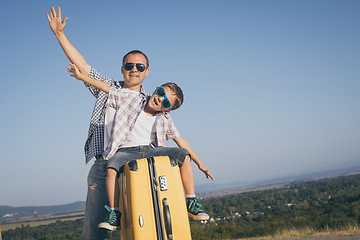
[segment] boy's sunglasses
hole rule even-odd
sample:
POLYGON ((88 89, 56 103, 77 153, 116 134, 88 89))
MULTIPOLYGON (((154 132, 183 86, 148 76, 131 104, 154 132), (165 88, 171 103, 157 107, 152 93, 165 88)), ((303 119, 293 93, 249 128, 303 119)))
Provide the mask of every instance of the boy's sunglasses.
POLYGON ((172 106, 169 99, 167 98, 165 90, 163 87, 164 86, 161 86, 157 88, 156 93, 159 97, 164 97, 164 99, 162 101, 162 106, 166 109, 171 109, 172 107, 172 106))
POLYGON ((147 67, 143 64, 136 63, 138 64, 132 63, 127 63, 125 64, 124 65, 124 69, 127 71, 131 71, 129 70, 133 69, 134 66, 136 66, 136 68, 139 72, 143 72, 146 68, 147 67))

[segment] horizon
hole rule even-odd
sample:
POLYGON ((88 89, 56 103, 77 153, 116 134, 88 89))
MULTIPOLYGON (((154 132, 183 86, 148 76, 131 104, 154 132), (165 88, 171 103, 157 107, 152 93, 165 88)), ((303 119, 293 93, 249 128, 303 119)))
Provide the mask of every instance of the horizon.
MULTIPOLYGON (((360 162, 360 81, 359 77, 360 61, 360 1, 352 0, 305 0, 207 1, 157 2, 139 1, 135 10, 132 3, 112 0, 104 2, 88 1, 42 1, 28 2, 6 1, 0 10, 2 33, 1 44, 3 75, 1 101, 3 113, 0 124, 2 161, 0 172, 0 205, 46 205, 86 199, 88 173, 93 161, 85 166, 84 147, 95 99, 80 81, 70 77, 66 69, 69 62, 50 29, 46 15, 51 7, 61 7, 62 17, 69 17, 65 29, 68 38, 84 57, 89 64, 106 76, 119 81, 123 79, 120 70, 122 56, 132 49, 141 49, 150 59, 150 72, 143 84, 148 93, 163 82, 175 82, 183 89, 185 100, 181 108, 171 113, 176 126, 215 179, 213 183, 194 165, 195 185, 239 182, 252 182, 314 171, 322 171, 360 162)), ((169 141, 166 146, 175 146, 169 141)))
MULTIPOLYGON (((255 189, 269 186, 269 187, 278 185, 294 183, 300 181, 300 182, 307 181, 315 181, 324 179, 333 178, 344 176, 355 175, 360 174, 360 164, 355 164, 357 165, 323 171, 319 172, 319 171, 305 173, 297 175, 285 176, 276 178, 266 179, 259 182, 254 182, 242 183, 236 182, 214 183, 209 183, 212 185, 217 185, 219 186, 214 186, 204 191, 199 190, 198 194, 201 199, 204 195, 206 198, 211 197, 215 197, 219 194, 219 196, 233 194, 240 194, 242 193, 233 193, 221 194, 221 192, 228 192, 240 190, 250 189, 255 189), (338 172, 335 175, 334 172, 338 172), (265 181, 271 181, 266 183, 265 181)), ((60 206, 73 205, 71 204, 86 202, 86 200, 78 200, 76 201, 63 203, 61 204, 39 205, 17 206, 4 205, 0 205, 0 207, 22 208, 33 207, 45 207, 60 206)), ((204 189, 210 184, 204 183, 202 189, 204 189)), ((195 187, 200 188, 200 185, 195 185, 195 187)))

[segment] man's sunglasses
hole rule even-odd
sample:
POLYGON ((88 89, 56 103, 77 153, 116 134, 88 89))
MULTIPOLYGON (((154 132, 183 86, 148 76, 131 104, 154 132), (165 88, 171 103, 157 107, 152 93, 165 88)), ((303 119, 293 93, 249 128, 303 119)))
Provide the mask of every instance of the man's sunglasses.
POLYGON ((142 64, 136 63, 138 64, 132 63, 125 63, 124 65, 124 69, 127 71, 129 71, 134 68, 135 65, 136 67, 136 69, 140 72, 141 72, 145 71, 146 67, 144 64, 142 64))
POLYGON ((157 88, 156 93, 159 97, 164 97, 163 101, 162 99, 162 104, 163 108, 167 109, 171 109, 172 107, 172 106, 169 99, 167 98, 165 90, 163 87, 164 86, 161 86, 157 88))

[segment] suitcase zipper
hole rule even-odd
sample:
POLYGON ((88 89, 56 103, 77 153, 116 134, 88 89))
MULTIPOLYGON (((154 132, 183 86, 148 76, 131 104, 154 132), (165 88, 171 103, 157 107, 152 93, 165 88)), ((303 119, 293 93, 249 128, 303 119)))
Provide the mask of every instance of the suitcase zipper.
POLYGON ((152 188, 151 188, 153 200, 153 204, 155 221, 156 225, 157 239, 160 240, 166 240, 163 226, 163 222, 161 212, 161 207, 160 200, 158 192, 158 185, 159 185, 156 178, 156 171, 153 157, 147 159, 148 161, 150 180, 152 184, 152 188))

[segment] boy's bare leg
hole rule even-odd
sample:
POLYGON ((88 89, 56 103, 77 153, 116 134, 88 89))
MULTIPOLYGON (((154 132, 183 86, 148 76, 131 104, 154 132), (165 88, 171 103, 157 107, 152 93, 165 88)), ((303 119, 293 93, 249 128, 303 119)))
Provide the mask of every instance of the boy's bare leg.
POLYGON ((119 211, 119 187, 117 179, 117 173, 118 172, 113 169, 109 168, 107 170, 106 181, 106 185, 110 207, 106 206, 105 207, 109 212, 108 218, 104 220, 104 222, 99 223, 98 228, 109 230, 109 231, 113 231, 120 228, 120 220, 121 214, 119 211))
POLYGON ((191 160, 189 155, 188 154, 185 158, 184 162, 180 168, 180 173, 184 189, 186 195, 193 195, 195 194, 194 185, 194 180, 193 169, 191 164, 191 160))
POLYGON ((209 219, 209 215, 202 210, 202 206, 198 200, 195 196, 194 183, 193 169, 191 164, 191 160, 189 155, 187 155, 182 166, 180 168, 180 173, 184 189, 186 196, 186 203, 187 207, 188 215, 195 220, 207 220, 209 219))
POLYGON ((107 171, 106 180, 106 184, 109 202, 109 206, 112 208, 118 208, 119 206, 119 185, 117 179, 117 171, 113 170, 115 169, 108 168, 107 171))

